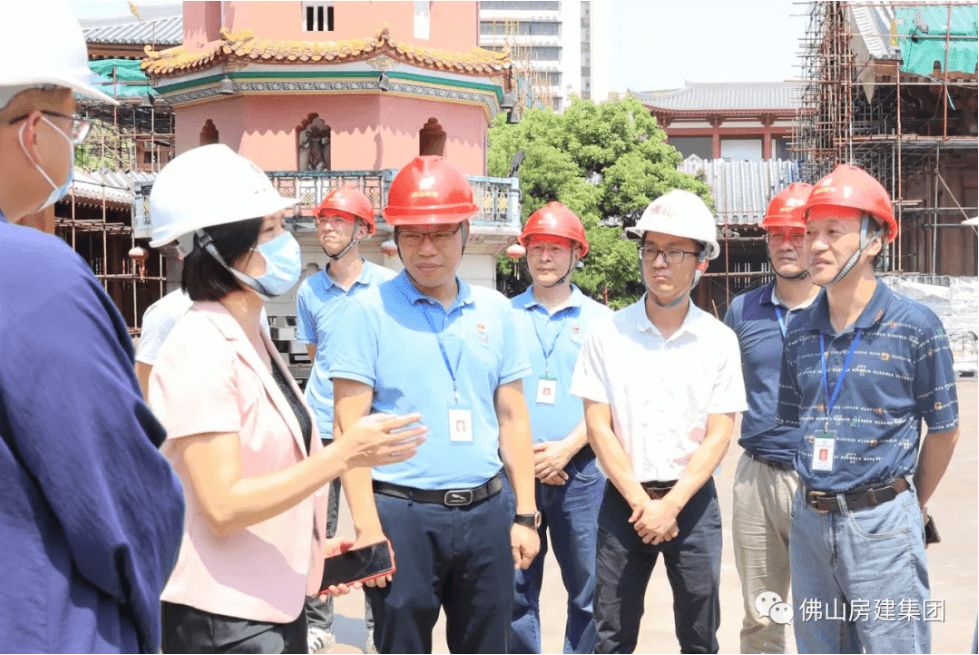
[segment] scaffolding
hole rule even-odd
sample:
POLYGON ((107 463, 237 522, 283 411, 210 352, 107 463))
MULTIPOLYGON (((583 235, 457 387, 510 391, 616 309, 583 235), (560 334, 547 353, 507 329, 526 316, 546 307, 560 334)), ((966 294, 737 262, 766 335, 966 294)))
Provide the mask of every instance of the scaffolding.
POLYGON ((128 82, 117 79, 114 65, 112 79, 102 86, 120 103, 117 107, 87 98, 77 98, 76 117, 92 122, 92 128, 85 143, 76 147, 76 176, 68 195, 55 206, 55 230, 88 264, 125 319, 131 336, 138 338, 142 314, 149 305, 166 293, 166 262, 162 252, 151 256, 145 240, 149 237, 148 226, 136 224, 136 204, 143 202, 156 173, 174 156, 174 119, 172 109, 150 95, 149 82, 128 82))
POLYGON ((533 55, 536 45, 532 37, 522 33, 520 20, 516 18, 495 18, 482 21, 491 25, 491 31, 481 36, 491 36, 493 44, 484 47, 500 52, 507 51, 510 55, 516 101, 518 107, 551 109, 556 110, 554 85, 560 88, 560 84, 554 84, 555 80, 560 79, 560 72, 545 70, 533 63, 533 55))
POLYGON ((884 253, 883 272, 901 273, 976 275, 976 240, 956 238, 962 220, 976 216, 976 132, 977 82, 974 55, 969 70, 950 70, 950 52, 973 52, 977 39, 974 20, 975 2, 948 1, 938 2, 808 2, 809 22, 803 39, 802 76, 805 86, 791 148, 799 155, 801 179, 813 184, 840 163, 859 165, 886 187, 893 200, 899 233, 884 253), (929 45, 943 53, 943 60, 927 61, 930 71, 912 67, 907 54, 911 45, 929 45), (971 31, 958 28, 971 20, 971 31), (945 18, 929 24, 928 17, 945 18))

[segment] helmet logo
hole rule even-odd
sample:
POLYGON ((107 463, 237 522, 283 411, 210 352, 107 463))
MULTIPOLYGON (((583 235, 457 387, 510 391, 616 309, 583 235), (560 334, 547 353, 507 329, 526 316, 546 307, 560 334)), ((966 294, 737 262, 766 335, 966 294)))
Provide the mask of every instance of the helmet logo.
POLYGON ((851 196, 853 192, 853 187, 848 185, 844 185, 846 186, 843 186, 843 195, 844 199, 849 199, 851 196))
POLYGON ((435 180, 434 176, 428 176, 419 181, 419 189, 424 190, 428 190, 435 185, 435 180))
POLYGON ((830 186, 833 182, 833 181, 832 177, 827 177, 822 181, 821 186, 826 187, 830 186))
POLYGON ((542 227, 556 227, 557 221, 553 214, 548 213, 541 217, 539 222, 542 227))

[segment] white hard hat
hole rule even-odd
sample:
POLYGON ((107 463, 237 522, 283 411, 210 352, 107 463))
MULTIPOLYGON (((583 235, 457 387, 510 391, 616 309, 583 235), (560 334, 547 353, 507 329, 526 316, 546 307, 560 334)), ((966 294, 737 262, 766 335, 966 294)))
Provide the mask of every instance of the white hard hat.
POLYGON ((658 232, 674 236, 687 238, 702 243, 706 249, 707 258, 714 259, 719 255, 720 249, 717 240, 717 231, 715 219, 712 213, 700 197, 686 190, 674 189, 658 198, 647 206, 636 225, 625 230, 627 236, 641 241, 645 232, 658 232))
POLYGON ((153 185, 150 197, 149 208, 152 231, 151 247, 158 247, 203 228, 271 215, 299 203, 298 199, 280 196, 265 173, 254 163, 222 144, 199 146, 176 157, 163 168, 153 185))
MULTIPOLYGON (((88 66, 87 47, 80 25, 66 3, 28 1, 12 3, 4 6, 4 16, 0 23, 0 87, 19 87, 23 89, 47 86, 67 87, 80 94, 114 104, 119 103, 91 85, 92 73, 88 66)), ((10 98, 0 104, 5 107, 10 98)))

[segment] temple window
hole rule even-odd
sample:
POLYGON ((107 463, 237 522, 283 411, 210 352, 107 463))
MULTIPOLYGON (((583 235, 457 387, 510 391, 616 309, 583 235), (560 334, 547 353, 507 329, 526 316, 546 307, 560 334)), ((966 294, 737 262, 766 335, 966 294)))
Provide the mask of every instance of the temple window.
POLYGON ((331 1, 306 1, 302 1, 303 31, 310 32, 330 32, 334 31, 334 3, 331 1))

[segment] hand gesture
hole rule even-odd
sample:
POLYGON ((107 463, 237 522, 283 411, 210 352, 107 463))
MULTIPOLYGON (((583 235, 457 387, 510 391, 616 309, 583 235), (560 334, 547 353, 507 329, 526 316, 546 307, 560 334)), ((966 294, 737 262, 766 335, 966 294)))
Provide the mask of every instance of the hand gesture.
POLYGON ((405 427, 420 420, 422 415, 415 413, 396 417, 385 414, 375 414, 362 418, 353 429, 344 432, 342 437, 335 442, 346 450, 348 467, 371 467, 389 465, 407 460, 416 454, 418 446, 426 440, 422 435, 429 430, 423 425, 410 428, 405 427))
POLYGON ((565 445, 563 441, 549 441, 534 445, 534 455, 535 477, 539 480, 543 481, 557 473, 562 473, 573 455, 565 445))
POLYGON ((678 511, 672 504, 665 502, 661 499, 651 499, 643 506, 635 510, 628 521, 634 524, 634 528, 642 539, 644 543, 656 545, 663 542, 671 540, 679 535, 679 531, 676 519, 678 511))
POLYGON ((511 528, 511 546, 515 569, 527 569, 539 552, 540 546, 540 541, 538 532, 534 528, 515 523, 511 528))

